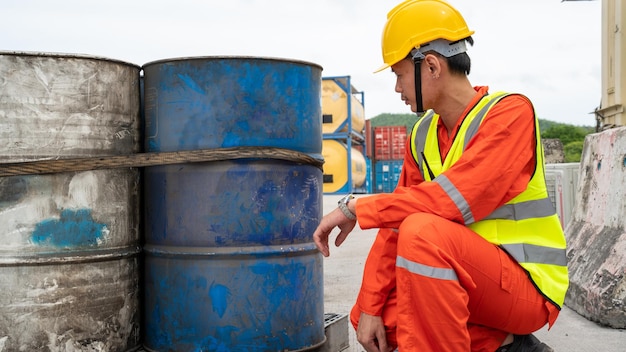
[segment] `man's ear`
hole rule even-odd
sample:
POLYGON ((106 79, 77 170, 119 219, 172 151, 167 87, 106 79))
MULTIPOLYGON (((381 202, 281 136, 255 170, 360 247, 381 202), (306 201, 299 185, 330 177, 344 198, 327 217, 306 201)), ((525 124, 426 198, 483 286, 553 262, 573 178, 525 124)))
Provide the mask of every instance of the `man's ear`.
POLYGON ((441 64, 438 57, 435 55, 431 54, 427 54, 424 59, 424 64, 426 65, 429 74, 438 75, 440 72, 441 68, 441 64))

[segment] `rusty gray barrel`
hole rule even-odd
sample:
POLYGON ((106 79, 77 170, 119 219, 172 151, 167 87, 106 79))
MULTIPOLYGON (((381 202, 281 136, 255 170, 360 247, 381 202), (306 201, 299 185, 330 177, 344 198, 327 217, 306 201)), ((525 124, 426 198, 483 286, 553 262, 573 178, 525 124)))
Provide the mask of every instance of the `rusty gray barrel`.
MULTIPOLYGON (((140 348, 139 255, 140 184, 138 169, 120 169, 4 177, 0 179, 0 351, 130 351, 140 348)), ((0 52, 0 168, 2 163, 129 154, 140 151, 139 78, 140 67, 119 61, 81 55, 41 53, 0 52)))
MULTIPOLYGON (((145 348, 151 351, 300 351, 316 348, 324 342, 322 257, 312 242, 312 234, 321 218, 322 172, 319 167, 303 163, 265 158, 258 158, 150 167, 146 168, 144 185, 146 218, 145 265, 145 348)), ((171 151, 247 147, 282 148, 321 159, 321 67, 305 62, 266 58, 230 57, 198 57, 157 61, 144 65, 145 101, 145 148, 150 151, 171 151)))

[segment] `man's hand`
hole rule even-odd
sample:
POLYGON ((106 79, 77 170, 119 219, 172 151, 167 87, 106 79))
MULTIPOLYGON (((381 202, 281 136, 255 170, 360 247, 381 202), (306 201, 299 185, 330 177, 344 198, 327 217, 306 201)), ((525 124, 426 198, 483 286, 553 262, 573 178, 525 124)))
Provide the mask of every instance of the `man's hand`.
POLYGON ((357 336, 357 341, 364 347, 367 352, 388 352, 392 350, 392 347, 387 345, 385 327, 381 316, 373 316, 362 312, 360 316, 356 332, 357 336))
POLYGON ((335 241, 335 245, 337 246, 341 245, 356 225, 356 220, 350 220, 342 213, 340 209, 336 209, 323 217, 313 235, 313 239, 317 247, 325 257, 330 256, 328 242, 330 233, 336 226, 341 230, 335 241))

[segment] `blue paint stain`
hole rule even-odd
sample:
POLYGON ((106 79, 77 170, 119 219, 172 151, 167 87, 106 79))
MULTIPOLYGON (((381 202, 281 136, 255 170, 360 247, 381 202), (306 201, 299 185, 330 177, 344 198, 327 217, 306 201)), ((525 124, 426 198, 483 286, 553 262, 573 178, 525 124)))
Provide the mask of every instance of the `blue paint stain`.
POLYGON ((32 241, 37 244, 50 244, 61 247, 84 246, 96 246, 103 235, 103 231, 107 228, 105 224, 95 222, 91 214, 91 209, 80 209, 76 210, 66 209, 61 212, 59 219, 44 220, 36 225, 31 237, 32 241))
POLYGON ((204 339, 201 344, 203 346, 197 351, 202 352, 231 352, 231 350, 226 344, 212 336, 209 336, 204 339))
POLYGON ((302 292, 304 279, 306 281, 307 270, 300 263, 292 262, 287 266, 268 263, 260 261, 249 268, 255 274, 263 277, 263 286, 261 289, 264 296, 268 301, 270 306, 275 311, 280 311, 281 307, 288 307, 295 305, 302 301, 304 292, 302 292))
POLYGON ((177 76, 190 88, 196 92, 200 94, 205 94, 204 90, 197 84, 193 78, 186 74, 178 74, 177 76))
POLYGON ((206 289, 207 285, 207 281, 205 277, 197 277, 193 282, 195 286, 195 289, 206 289))
POLYGON ((218 340, 224 342, 228 342, 229 345, 233 345, 237 340, 233 338, 233 334, 240 331, 241 330, 237 327, 232 325, 227 325, 223 326, 215 326, 216 336, 218 340))
POLYGON ((154 138, 150 137, 149 137, 150 139, 148 141, 148 150, 151 151, 157 150, 157 151, 161 149, 160 147, 160 143, 155 140, 154 138))
POLYGON ((213 311, 215 312, 222 318, 227 308, 228 304, 228 299, 230 296, 230 292, 228 287, 218 284, 212 283, 209 292, 209 296, 211 300, 213 311))

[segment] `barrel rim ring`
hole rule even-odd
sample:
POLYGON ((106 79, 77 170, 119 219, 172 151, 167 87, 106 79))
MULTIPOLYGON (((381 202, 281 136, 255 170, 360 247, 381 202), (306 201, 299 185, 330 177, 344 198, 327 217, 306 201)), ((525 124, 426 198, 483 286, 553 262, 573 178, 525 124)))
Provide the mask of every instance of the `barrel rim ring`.
POLYGON ((80 59, 102 61, 127 65, 137 69, 141 69, 141 65, 134 63, 118 59, 109 58, 109 57, 86 54, 76 53, 49 52, 39 51, 20 51, 0 50, 0 56, 20 56, 54 58, 59 58, 80 59))
POLYGON ((221 60, 244 61, 258 60, 259 61, 272 61, 277 62, 298 64, 302 65, 315 67, 319 69, 323 69, 322 65, 308 61, 299 59, 285 58, 266 56, 249 56, 243 55, 239 56, 235 55, 217 55, 215 56, 194 56, 178 57, 166 58, 147 62, 140 67, 144 70, 148 66, 168 63, 190 61, 217 61, 221 60))

